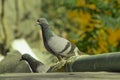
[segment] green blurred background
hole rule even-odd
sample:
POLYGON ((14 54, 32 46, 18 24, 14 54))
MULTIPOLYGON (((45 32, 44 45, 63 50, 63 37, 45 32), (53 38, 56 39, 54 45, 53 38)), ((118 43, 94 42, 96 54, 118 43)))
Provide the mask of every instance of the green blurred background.
POLYGON ((36 25, 36 21, 39 17, 43 17, 47 19, 52 27, 53 31, 57 34, 69 40, 73 43, 77 45, 80 50, 88 54, 99 54, 109 52, 119 52, 120 50, 120 34, 119 36, 120 30, 120 0, 0 0, 0 52, 1 54, 5 54, 10 51, 12 42, 16 39, 23 38, 25 38, 28 42, 33 51, 36 53, 42 52, 42 53, 46 52, 46 51, 43 45, 40 27, 36 25))

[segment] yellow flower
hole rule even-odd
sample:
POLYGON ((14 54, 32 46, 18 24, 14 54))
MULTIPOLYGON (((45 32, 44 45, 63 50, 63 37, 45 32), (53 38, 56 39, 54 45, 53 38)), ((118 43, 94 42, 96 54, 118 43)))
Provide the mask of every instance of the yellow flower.
POLYGON ((113 30, 110 28, 107 30, 109 35, 108 36, 108 41, 112 46, 117 47, 118 43, 119 40, 120 42, 120 37, 119 32, 120 34, 120 29, 117 29, 113 30))
POLYGON ((75 11, 69 11, 68 14, 68 18, 72 20, 75 24, 80 24, 81 26, 82 27, 88 25, 91 19, 91 17, 90 13, 82 11, 78 11, 74 10, 75 11))
POLYGON ((91 17, 90 13, 82 11, 80 11, 79 14, 80 22, 81 26, 85 26, 88 25, 91 19, 91 17))
POLYGON ((87 46, 87 52, 88 54, 92 53, 92 49, 91 48, 87 46))
POLYGON ((120 4, 120 0, 117 0, 117 3, 120 4))
POLYGON ((87 7, 93 10, 95 10, 96 9, 96 5, 94 4, 87 4, 87 7))
POLYGON ((86 5, 85 0, 77 0, 77 6, 85 6, 86 5))

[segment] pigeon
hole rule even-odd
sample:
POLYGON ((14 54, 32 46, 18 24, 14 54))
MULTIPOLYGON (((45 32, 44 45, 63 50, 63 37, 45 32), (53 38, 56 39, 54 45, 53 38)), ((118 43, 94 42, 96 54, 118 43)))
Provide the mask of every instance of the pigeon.
POLYGON ((27 61, 30 66, 30 67, 34 73, 46 73, 49 69, 50 67, 46 65, 45 65, 41 62, 35 59, 31 56, 28 54, 23 54, 20 60, 20 61, 24 60, 27 61))
POLYGON ((52 30, 48 22, 45 18, 40 18, 38 19, 37 20, 37 24, 40 25, 42 32, 42 34, 44 45, 48 52, 49 52, 57 57, 59 61, 61 61, 63 57, 69 58, 70 57, 74 55, 77 56, 79 54, 85 54, 79 50, 76 46, 66 39, 55 34, 52 30))

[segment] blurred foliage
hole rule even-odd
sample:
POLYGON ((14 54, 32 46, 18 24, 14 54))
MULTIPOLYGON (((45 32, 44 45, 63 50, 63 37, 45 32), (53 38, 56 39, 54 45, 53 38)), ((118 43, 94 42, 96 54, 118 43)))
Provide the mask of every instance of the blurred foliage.
POLYGON ((60 0, 62 1, 56 0, 57 1, 52 0, 50 1, 44 0, 42 6, 42 16, 43 16, 49 19, 49 20, 54 27, 55 28, 57 28, 56 32, 62 36, 67 37, 67 38, 78 46, 80 50, 89 54, 98 54, 108 52, 120 51, 120 34, 119 36, 120 28, 120 1, 118 0, 60 0), (47 5, 47 10, 46 8, 47 5))
POLYGON ((47 19, 55 32, 61 36, 65 37, 78 46, 80 50, 89 54, 98 54, 108 52, 119 51, 120 49, 120 35, 119 37, 120 27, 120 1, 118 0, 55 0, 57 1, 51 0, 39 0, 35 1, 23 0, 11 0, 13 1, 6 0, 1 0, 0 2, 1 5, 2 1, 5 1, 4 5, 3 9, 2 5, 0 7, 0 15, 1 13, 0 20, 0 46, 6 46, 3 48, 9 48, 11 44, 11 40, 13 41, 14 39, 19 38, 23 38, 27 39, 30 44, 31 47, 35 49, 39 49, 43 50, 44 48, 43 46, 39 46, 38 43, 42 41, 38 41, 41 40, 38 33, 39 31, 39 27, 35 27, 35 22, 38 17, 43 17, 47 18, 47 19), (4 16, 2 15, 3 13, 2 9, 4 10, 4 16))
POLYGON ((40 6, 41 0, 36 1, 38 2, 33 1, 25 0, 27 1, 21 0, 10 0, 12 1, 6 0, 0 0, 0 5, 1 3, 0 8, 0 54, 6 55, 9 50, 10 48, 11 50, 11 45, 14 40, 14 39, 23 38, 27 39, 27 40, 30 44, 30 46, 36 48, 36 46, 39 50, 40 48, 40 46, 38 45, 40 41, 39 38, 38 30, 36 29, 39 29, 35 26, 36 22, 35 24, 37 18, 40 13, 40 6), (35 9, 36 11, 33 10, 35 9))

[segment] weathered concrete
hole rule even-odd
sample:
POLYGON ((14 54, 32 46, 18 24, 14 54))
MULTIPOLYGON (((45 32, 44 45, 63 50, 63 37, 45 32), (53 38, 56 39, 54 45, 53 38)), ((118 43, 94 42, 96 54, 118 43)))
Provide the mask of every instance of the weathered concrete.
POLYGON ((119 80, 120 78, 120 73, 114 73, 100 72, 82 72, 74 73, 76 72, 72 73, 48 73, 44 74, 36 73, 29 73, 31 74, 27 73, 22 73, 10 74, 12 73, 8 74, 1 74, 0 76, 0 80, 119 80))
POLYGON ((24 73, 22 72, 26 73, 30 73, 31 72, 29 66, 24 62, 26 61, 20 61, 21 55, 19 52, 15 51, 12 51, 9 53, 8 54, 0 63, 0 74, 7 73, 24 73))

